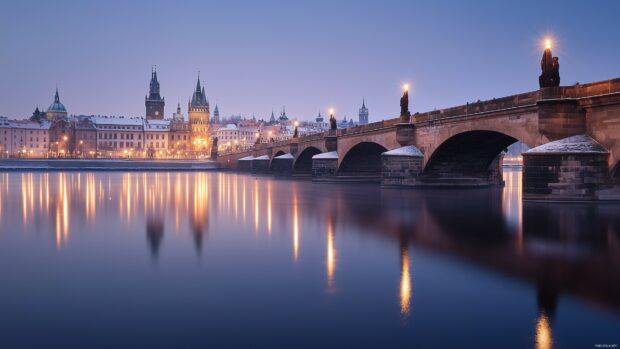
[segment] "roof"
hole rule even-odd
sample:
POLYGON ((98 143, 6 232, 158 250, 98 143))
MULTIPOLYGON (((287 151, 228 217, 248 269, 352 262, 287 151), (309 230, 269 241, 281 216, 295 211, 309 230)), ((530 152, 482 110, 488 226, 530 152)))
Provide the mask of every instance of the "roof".
POLYGON ((556 153, 608 153, 608 150, 590 136, 584 134, 582 135, 577 135, 544 144, 540 146, 533 148, 525 152, 527 154, 556 153))
POLYGON ((26 120, 9 120, 9 124, 11 128, 22 129, 30 129, 45 130, 49 130, 51 123, 47 121, 44 121, 40 123, 38 122, 26 120))
POLYGON ((318 154, 313 156, 312 159, 338 159, 338 155, 337 151, 333 151, 331 152, 327 152, 318 154))
POLYGON ((145 121, 144 126, 145 130, 169 130, 170 126, 170 120, 149 120, 145 121))
POLYGON ((257 157, 255 157, 254 160, 269 160, 269 156, 265 155, 257 157))
POLYGON ((423 153, 416 147, 412 145, 402 147, 398 148, 385 152, 382 153, 382 155, 389 156, 402 156, 419 157, 423 157, 423 153))
POLYGON ((294 156, 292 154, 288 153, 275 157, 275 159, 294 159, 294 156))
POLYGON ((144 119, 139 117, 125 117, 121 116, 119 117, 111 116, 94 116, 90 118, 95 125, 110 125, 133 126, 142 126, 144 122, 144 119))
POLYGON ((252 160, 255 158, 252 156, 248 156, 238 159, 238 161, 245 161, 252 160))

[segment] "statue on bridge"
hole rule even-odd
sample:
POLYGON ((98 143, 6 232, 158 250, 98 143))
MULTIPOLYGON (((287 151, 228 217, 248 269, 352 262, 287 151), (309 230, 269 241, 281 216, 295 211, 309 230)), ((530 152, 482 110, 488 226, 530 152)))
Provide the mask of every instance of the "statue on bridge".
POLYGON ((330 114, 330 120, 329 118, 330 124, 330 130, 336 130, 337 128, 337 123, 336 119, 333 114, 330 114))
POLYGON ((299 137, 298 130, 298 126, 295 126, 294 131, 293 138, 297 138, 299 137))
POLYGON ((544 51, 541 61, 541 68, 542 72, 539 78, 539 84, 540 88, 549 87, 557 87, 560 85, 559 62, 559 57, 553 57, 550 47, 547 47, 544 51))
POLYGON ((410 122, 410 118, 409 103, 408 89, 405 89, 404 93, 400 100, 400 108, 401 106, 400 118, 401 122, 410 122))

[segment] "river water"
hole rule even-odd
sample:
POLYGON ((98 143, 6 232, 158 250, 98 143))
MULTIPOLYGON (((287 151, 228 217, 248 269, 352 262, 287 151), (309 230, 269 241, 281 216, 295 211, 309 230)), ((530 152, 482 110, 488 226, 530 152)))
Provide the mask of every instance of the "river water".
POLYGON ((521 203, 520 171, 506 171, 504 189, 416 190, 383 189, 373 184, 326 184, 215 172, 0 173, 0 348, 193 348, 344 348, 589 348, 620 343, 620 205, 521 203))

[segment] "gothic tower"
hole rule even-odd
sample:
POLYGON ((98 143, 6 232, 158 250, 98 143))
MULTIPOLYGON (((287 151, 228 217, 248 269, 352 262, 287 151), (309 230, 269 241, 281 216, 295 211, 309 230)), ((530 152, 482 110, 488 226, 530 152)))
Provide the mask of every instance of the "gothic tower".
POLYGON ((213 117, 214 123, 219 124, 220 122, 220 116, 219 111, 217 103, 214 110, 214 119, 213 117))
POLYGON ((149 120, 153 119, 160 120, 164 118, 164 111, 165 99, 161 97, 160 92, 160 85, 157 78, 156 69, 153 69, 151 78, 149 91, 149 95, 145 97, 146 115, 146 119, 149 120))
POLYGON ((369 112, 365 105, 365 100, 363 97, 363 102, 362 106, 359 110, 359 115, 358 113, 359 119, 359 125, 363 125, 368 123, 369 112))
POLYGON ((206 97, 204 87, 201 87, 200 80, 199 74, 195 91, 192 95, 191 99, 188 103, 188 116, 191 129, 191 133, 192 145, 195 152, 202 153, 208 153, 210 150, 210 118, 209 103, 206 97))

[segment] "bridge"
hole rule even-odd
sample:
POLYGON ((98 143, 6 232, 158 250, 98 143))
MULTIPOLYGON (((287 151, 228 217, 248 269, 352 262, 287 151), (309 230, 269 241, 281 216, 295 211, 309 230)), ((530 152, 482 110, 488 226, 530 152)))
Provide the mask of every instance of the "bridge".
POLYGON ((545 87, 535 91, 411 115, 408 121, 396 118, 351 128, 333 130, 277 142, 258 144, 252 150, 217 155, 217 160, 224 168, 286 176, 306 176, 318 181, 358 180, 380 182, 385 186, 419 187, 432 186, 485 186, 502 184, 502 152, 511 144, 520 141, 532 149, 524 154, 523 175, 524 198, 535 200, 602 200, 617 197, 606 193, 620 187, 620 78, 609 80, 571 86, 545 87))

